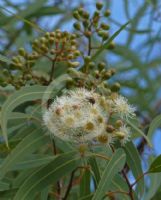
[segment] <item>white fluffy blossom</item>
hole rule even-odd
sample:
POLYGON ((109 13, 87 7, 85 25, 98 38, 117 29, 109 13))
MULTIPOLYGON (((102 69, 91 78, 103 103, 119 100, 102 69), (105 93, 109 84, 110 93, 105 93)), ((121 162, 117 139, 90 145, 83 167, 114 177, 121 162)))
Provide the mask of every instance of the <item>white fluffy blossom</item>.
POLYGON ((123 146, 130 140, 131 134, 130 128, 125 125, 124 125, 120 127, 118 131, 115 132, 115 134, 119 139, 121 143, 122 147, 123 146))
POLYGON ((114 112, 115 112, 119 114, 121 118, 124 118, 131 117, 135 116, 135 113, 134 113, 136 109, 136 108, 129 104, 128 105, 128 101, 125 97, 121 96, 118 96, 115 100, 114 98, 113 105, 114 112))
POLYGON ((98 94, 93 91, 89 91, 81 88, 82 89, 77 89, 70 91, 66 94, 56 98, 49 108, 45 113, 43 117, 44 122, 48 129, 55 135, 65 140, 80 142, 85 142, 89 140, 93 139, 106 132, 106 124, 108 120, 108 112, 106 112, 105 103, 105 99, 98 94))

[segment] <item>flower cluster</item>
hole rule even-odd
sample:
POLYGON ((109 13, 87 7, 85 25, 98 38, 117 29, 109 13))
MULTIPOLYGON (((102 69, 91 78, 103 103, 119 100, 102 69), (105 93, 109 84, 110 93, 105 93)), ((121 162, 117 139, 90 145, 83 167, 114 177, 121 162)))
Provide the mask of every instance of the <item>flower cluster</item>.
POLYGON ((121 144, 123 145, 129 140, 130 136, 130 130, 124 122, 124 118, 134 116, 134 108, 128 104, 126 99, 124 97, 120 96, 113 98, 106 98, 97 93, 93 91, 89 91, 83 88, 78 88, 80 89, 70 90, 65 94, 60 97, 57 97, 46 112, 44 114, 43 119, 45 124, 50 131, 55 135, 59 137, 64 140, 73 141, 78 143, 82 143, 90 141, 96 140, 101 143, 106 144, 111 144, 116 138, 120 140, 121 144), (112 116, 117 113, 119 117, 115 118, 114 122, 111 122, 112 116), (122 102, 122 105, 119 103, 122 102))

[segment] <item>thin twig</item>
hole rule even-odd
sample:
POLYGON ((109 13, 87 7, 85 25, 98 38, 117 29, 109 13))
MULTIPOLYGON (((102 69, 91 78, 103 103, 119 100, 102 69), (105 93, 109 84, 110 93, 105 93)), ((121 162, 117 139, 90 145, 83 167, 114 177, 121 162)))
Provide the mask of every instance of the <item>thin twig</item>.
POLYGON ((49 83, 52 81, 54 75, 55 65, 57 57, 56 56, 52 63, 52 67, 50 76, 49 83))
POLYGON ((66 200, 69 194, 72 187, 73 179, 74 179, 74 175, 77 169, 76 167, 76 169, 72 171, 71 175, 67 189, 65 194, 63 198, 62 199, 62 200, 66 200))
POLYGON ((125 191, 118 191, 120 190, 116 191, 108 192, 105 196, 105 197, 108 196, 110 197, 111 195, 116 194, 124 194, 129 196, 129 193, 125 191))
POLYGON ((128 194, 131 199, 132 200, 134 200, 133 191, 133 190, 129 181, 127 177, 125 172, 124 171, 123 169, 122 171, 123 177, 124 177, 128 186, 129 190, 128 194))
POLYGON ((131 188, 132 187, 137 184, 137 182, 141 179, 146 175, 149 173, 147 172, 145 172, 137 178, 134 183, 131 184, 131 188))

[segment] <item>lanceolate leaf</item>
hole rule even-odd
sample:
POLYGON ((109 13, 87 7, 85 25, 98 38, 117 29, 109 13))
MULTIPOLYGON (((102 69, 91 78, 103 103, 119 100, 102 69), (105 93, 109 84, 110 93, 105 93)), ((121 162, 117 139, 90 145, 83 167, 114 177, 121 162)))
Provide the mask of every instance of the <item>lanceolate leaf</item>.
POLYGON ((152 146, 151 141, 149 139, 142 131, 131 122, 128 120, 127 119, 127 123, 138 133, 143 137, 144 137, 147 142, 148 143, 151 148, 152 146))
POLYGON ((151 122, 148 133, 148 137, 151 141, 152 137, 152 136, 156 128, 158 128, 161 124, 161 115, 157 115, 159 116, 155 117, 153 121, 151 122))
POLYGON ((152 163, 150 166, 150 167, 148 171, 150 173, 154 173, 161 172, 161 155, 159 155, 152 163))
POLYGON ((94 175, 95 186, 96 184, 97 186, 99 182, 101 177, 100 178, 100 174, 99 167, 95 158, 94 157, 90 157, 89 160, 89 164, 91 165, 91 169, 94 175))
POLYGON ((90 189, 91 175, 89 170, 85 170, 85 171, 81 180, 80 187, 80 197, 82 197, 86 196, 90 194, 90 189))
MULTIPOLYGON (((123 191, 128 192, 129 189, 124 179, 120 175, 116 174, 111 183, 111 191, 123 191)), ((120 199, 129 200, 129 197, 125 194, 116 194, 115 196, 119 198, 117 199, 120 199)))
POLYGON ((107 164, 104 170, 100 181, 96 191, 92 199, 93 200, 95 200, 102 199, 102 198, 105 194, 105 193, 109 191, 111 184, 111 182, 113 178, 123 167, 125 163, 126 157, 126 156, 123 150, 122 149, 118 149, 112 157, 110 161, 107 164))
POLYGON ((94 60, 106 49, 107 49, 111 42, 118 36, 120 32, 126 28, 126 26, 131 22, 128 22, 126 23, 122 26, 121 27, 119 30, 115 32, 103 46, 92 56, 92 60, 94 60))
POLYGON ((0 54, 0 61, 10 64, 11 62, 8 58, 0 54))
POLYGON ((35 85, 37 86, 31 86, 25 87, 20 90, 16 92, 8 98, 5 102, 2 107, 1 116, 1 121, 2 133, 5 139, 7 145, 8 145, 7 134, 7 123, 12 111, 18 106, 23 103, 29 101, 37 100, 38 99, 42 99, 46 94, 49 98, 50 96, 53 91, 56 95, 57 90, 62 88, 64 86, 61 83, 67 80, 68 76, 64 75, 65 76, 60 77, 51 83, 52 87, 48 86, 41 86, 35 85))
POLYGON ((9 188, 9 184, 4 182, 0 181, 0 191, 8 190, 9 188))
POLYGON ((161 189, 161 173, 157 173, 155 174, 149 174, 150 180, 151 185, 150 186, 148 189, 148 190, 144 197, 145 200, 151 200, 151 199, 155 194, 160 187, 161 189))
POLYGON ((24 160, 24 157, 29 154, 30 154, 36 150, 41 146, 47 144, 49 141, 49 137, 47 137, 44 133, 44 132, 39 129, 37 129, 31 133, 27 136, 12 150, 11 154, 9 154, 2 164, 0 168, 0 179, 2 179, 6 173, 12 169, 12 167, 13 167, 22 160, 24 160))
MULTIPOLYGON (((127 163, 129 167, 132 171, 133 174, 135 178, 136 179, 142 175, 143 173, 141 164, 141 160, 138 152, 136 148, 132 142, 130 142, 125 145, 125 149, 127 161, 127 163)), ((140 194, 143 194, 144 190, 144 179, 143 177, 140 181, 139 179, 138 186, 138 190, 140 194)))
POLYGON ((62 154, 56 157, 55 160, 50 163, 44 167, 43 167, 39 169, 28 177, 22 186, 21 186, 16 195, 14 198, 14 200, 31 200, 35 199, 35 194, 39 191, 40 191, 49 185, 52 184, 56 183, 57 181, 58 180, 72 171, 76 168, 81 164, 81 159, 79 155, 75 152, 67 152, 69 153, 62 154))

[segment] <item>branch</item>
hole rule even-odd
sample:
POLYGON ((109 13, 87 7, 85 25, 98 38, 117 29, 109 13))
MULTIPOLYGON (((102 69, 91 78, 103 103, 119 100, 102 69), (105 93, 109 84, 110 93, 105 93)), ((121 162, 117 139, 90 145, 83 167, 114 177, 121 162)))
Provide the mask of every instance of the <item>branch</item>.
POLYGON ((128 194, 131 199, 132 200, 134 200, 133 191, 130 183, 127 177, 125 172, 124 171, 123 169, 122 171, 123 177, 124 177, 128 186, 129 190, 128 194))

